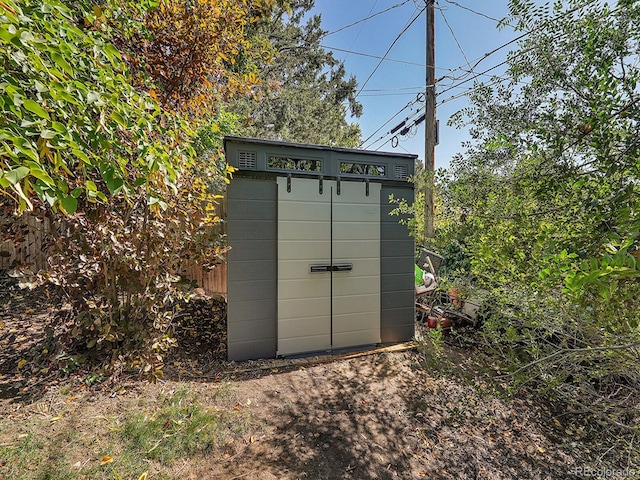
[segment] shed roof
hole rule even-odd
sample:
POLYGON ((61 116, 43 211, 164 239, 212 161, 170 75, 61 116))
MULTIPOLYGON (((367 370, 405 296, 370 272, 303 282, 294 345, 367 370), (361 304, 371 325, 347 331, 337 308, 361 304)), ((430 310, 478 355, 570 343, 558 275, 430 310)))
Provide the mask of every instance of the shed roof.
POLYGON ((416 159, 418 155, 414 154, 390 152, 384 152, 360 149, 333 146, 309 144, 279 141, 236 136, 224 136, 225 150, 227 142, 249 144, 293 148, 313 150, 323 150, 354 154, 412 159, 416 159))

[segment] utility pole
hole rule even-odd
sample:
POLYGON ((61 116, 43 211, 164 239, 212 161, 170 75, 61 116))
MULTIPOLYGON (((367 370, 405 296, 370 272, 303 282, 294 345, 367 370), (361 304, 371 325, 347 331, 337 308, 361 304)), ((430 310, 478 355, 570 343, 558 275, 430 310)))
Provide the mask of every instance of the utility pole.
POLYGON ((434 203, 434 191, 433 187, 435 167, 436 126, 435 77, 435 0, 426 0, 426 85, 425 112, 426 116, 425 121, 425 164, 426 178, 424 211, 425 223, 425 235, 424 244, 426 245, 429 238, 434 238, 435 234, 434 227, 434 216, 435 212, 434 203))

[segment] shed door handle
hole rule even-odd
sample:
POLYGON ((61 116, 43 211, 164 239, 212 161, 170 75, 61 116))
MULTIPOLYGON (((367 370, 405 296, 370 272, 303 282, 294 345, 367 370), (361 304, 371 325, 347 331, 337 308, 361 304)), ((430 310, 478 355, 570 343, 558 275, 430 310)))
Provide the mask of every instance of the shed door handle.
POLYGON ((337 264, 333 265, 310 265, 310 273, 318 273, 334 271, 336 272, 345 271, 351 271, 354 265, 351 264, 337 264))
POLYGON ((332 266, 332 271, 351 271, 353 267, 353 265, 351 264, 338 264, 332 266))
POLYGON ((331 265, 311 265, 310 268, 310 273, 316 273, 327 272, 331 271, 331 265))

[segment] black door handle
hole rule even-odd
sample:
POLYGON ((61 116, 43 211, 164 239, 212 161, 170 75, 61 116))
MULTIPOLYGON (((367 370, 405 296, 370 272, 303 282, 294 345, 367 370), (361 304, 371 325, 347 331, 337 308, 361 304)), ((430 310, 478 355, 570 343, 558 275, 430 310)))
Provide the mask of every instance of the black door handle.
POLYGON ((337 272, 350 271, 354 268, 352 264, 337 264, 335 265, 310 265, 310 273, 320 273, 333 271, 337 272))
POLYGON ((331 271, 331 265, 311 265, 310 268, 310 273, 318 273, 327 272, 331 271))
POLYGON ((338 264, 332 266, 332 271, 351 271, 353 267, 353 265, 351 264, 338 264))

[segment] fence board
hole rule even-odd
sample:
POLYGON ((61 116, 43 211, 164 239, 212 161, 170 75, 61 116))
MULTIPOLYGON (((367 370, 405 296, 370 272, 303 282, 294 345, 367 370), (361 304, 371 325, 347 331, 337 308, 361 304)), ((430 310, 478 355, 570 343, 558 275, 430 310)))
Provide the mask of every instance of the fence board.
MULTIPOLYGON (((35 272, 47 268, 47 253, 45 249, 45 236, 51 233, 51 224, 49 219, 26 214, 24 218, 19 220, 27 230, 20 242, 12 241, 0 242, 0 270, 9 270, 17 266, 26 267, 35 272)), ((226 263, 222 263, 209 270, 196 265, 186 265, 181 270, 181 274, 190 280, 195 282, 208 294, 226 295, 227 287, 227 268, 226 263)))
POLYGON ((30 268, 34 272, 46 267, 46 254, 44 251, 44 237, 51 232, 51 226, 49 218, 26 214, 25 216, 17 221, 26 230, 25 234, 22 238, 15 240, 8 240, 0 243, 0 270, 7 270, 19 266, 30 268))

